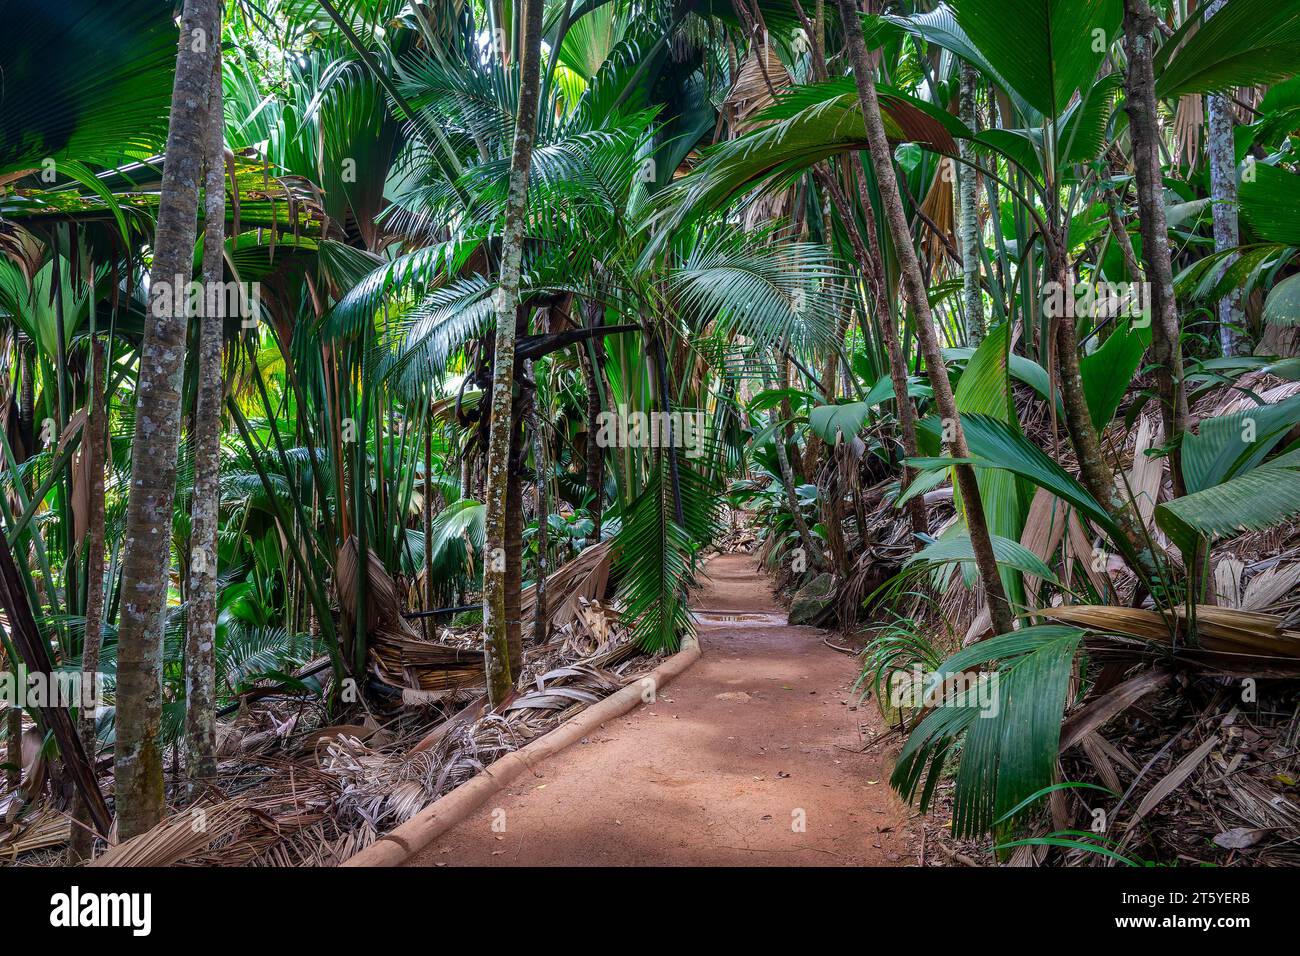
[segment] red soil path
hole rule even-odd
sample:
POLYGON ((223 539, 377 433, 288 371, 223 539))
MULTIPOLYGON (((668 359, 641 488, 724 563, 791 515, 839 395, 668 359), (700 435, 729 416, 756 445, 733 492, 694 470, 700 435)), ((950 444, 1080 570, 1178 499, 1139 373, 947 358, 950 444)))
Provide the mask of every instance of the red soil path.
POLYGON ((703 657, 657 697, 538 766, 415 857, 407 865, 910 865, 917 856, 906 830, 908 813, 888 788, 886 758, 879 747, 857 752, 882 729, 874 706, 855 707, 856 659, 825 646, 821 629, 787 626, 754 556, 725 554, 707 564, 705 585, 695 597, 703 657))

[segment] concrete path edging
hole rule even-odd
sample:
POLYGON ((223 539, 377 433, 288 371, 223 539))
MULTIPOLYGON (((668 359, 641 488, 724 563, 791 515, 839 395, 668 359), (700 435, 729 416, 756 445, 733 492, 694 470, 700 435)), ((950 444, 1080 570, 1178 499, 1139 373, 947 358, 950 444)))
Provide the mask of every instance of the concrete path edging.
POLYGON ((655 694, 701 658, 699 640, 691 635, 683 639, 681 649, 653 670, 517 751, 505 755, 473 778, 438 799, 404 823, 340 865, 348 867, 384 867, 400 865, 471 814, 525 771, 591 733, 604 723, 628 713, 644 701, 647 680, 652 681, 655 694))

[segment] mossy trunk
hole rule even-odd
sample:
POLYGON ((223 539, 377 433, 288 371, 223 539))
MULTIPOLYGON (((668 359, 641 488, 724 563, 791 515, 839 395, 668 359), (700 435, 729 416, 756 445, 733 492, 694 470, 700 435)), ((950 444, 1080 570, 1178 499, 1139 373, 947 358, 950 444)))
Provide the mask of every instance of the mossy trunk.
POLYGON ((512 659, 518 655, 511 646, 508 602, 508 502, 511 479, 510 455, 513 426, 513 386, 515 355, 515 329, 521 278, 524 224, 528 206, 528 177, 535 138, 540 76, 540 48, 543 8, 542 0, 529 0, 523 5, 522 50, 519 97, 509 179, 500 279, 496 297, 496 340, 490 407, 490 428, 485 495, 487 552, 484 564, 483 599, 483 635, 489 706, 497 707, 508 697, 513 685, 512 659))
POLYGON ((220 55, 213 69, 206 148, 204 244, 202 267, 209 308, 199 317, 198 378, 193 440, 195 473, 191 509, 192 523, 185 646, 186 709, 184 735, 188 794, 192 797, 216 776, 215 739, 216 717, 215 661, 219 490, 220 419, 223 402, 222 363, 224 296, 212 292, 220 289, 224 274, 223 259, 225 203, 225 172, 220 55))
POLYGON ((132 467, 123 556, 118 647, 115 777, 118 835, 123 841, 150 829, 160 820, 164 809, 163 765, 160 745, 162 645, 181 405, 181 390, 187 326, 181 295, 191 276, 212 69, 219 41, 221 4, 216 0, 186 0, 181 20, 180 37, 151 270, 151 297, 139 353, 138 406, 132 448, 132 467))

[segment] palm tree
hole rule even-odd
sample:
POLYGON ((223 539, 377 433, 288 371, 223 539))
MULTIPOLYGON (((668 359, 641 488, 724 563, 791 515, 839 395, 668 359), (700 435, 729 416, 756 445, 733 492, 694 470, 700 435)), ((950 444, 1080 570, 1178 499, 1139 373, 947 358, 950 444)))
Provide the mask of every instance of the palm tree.
POLYGON ((199 190, 203 172, 209 101, 221 22, 218 0, 187 0, 181 19, 180 37, 150 281, 151 299, 141 350, 137 399, 140 410, 132 444, 131 482, 123 557, 118 647, 118 703, 115 751, 115 777, 119 834, 126 839, 151 828, 160 818, 164 809, 162 756, 158 738, 161 709, 162 628, 168 566, 180 415, 180 383, 186 338, 186 318, 176 306, 189 282, 195 238, 199 190))
POLYGON ((223 403, 223 387, 221 371, 225 298, 222 294, 226 183, 223 104, 220 51, 214 59, 204 143, 205 176, 204 183, 203 283, 208 292, 198 324, 198 383, 193 425, 194 477, 191 512, 190 569, 185 653, 187 778, 191 791, 215 777, 215 660, 217 584, 217 537, 219 521, 219 434, 223 403))
MULTIPOLYGON (((501 257, 501 276, 495 302, 496 322, 486 486, 488 559, 484 565, 484 648, 489 702, 493 707, 502 703, 513 689, 511 676, 522 660, 522 648, 511 632, 518 630, 517 607, 514 621, 507 617, 507 564, 518 567, 518 558, 507 555, 509 518, 507 500, 511 479, 511 457, 514 416, 515 338, 520 317, 520 285, 525 221, 528 211, 528 179, 532 161, 540 83, 540 57, 543 6, 541 0, 531 0, 522 9, 520 84, 501 257)), ((517 482, 514 486, 516 510, 521 506, 517 482)))

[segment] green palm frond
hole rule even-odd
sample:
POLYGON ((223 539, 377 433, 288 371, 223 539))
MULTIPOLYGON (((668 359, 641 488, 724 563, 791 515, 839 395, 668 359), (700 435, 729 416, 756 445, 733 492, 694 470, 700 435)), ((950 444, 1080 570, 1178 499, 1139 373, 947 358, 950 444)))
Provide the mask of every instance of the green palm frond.
POLYGON ((1037 625, 983 641, 952 655, 927 679, 926 690, 939 703, 907 739, 890 782, 908 800, 918 799, 922 809, 927 808, 945 763, 960 742, 960 759, 954 791, 953 834, 969 838, 989 832, 1000 819, 1027 811, 1024 799, 1051 784, 1055 773, 1060 727, 1075 654, 1084 632, 1076 628, 1054 625, 1037 625), (978 670, 996 662, 993 670, 978 670))
POLYGON ((684 458, 679 458, 677 470, 682 509, 682 522, 678 523, 670 456, 660 449, 643 490, 626 509, 616 539, 613 572, 618 579, 624 619, 631 621, 636 641, 648 652, 677 649, 682 635, 694 633, 693 621, 687 605, 687 588, 690 582, 695 553, 716 534, 716 492, 684 458))

